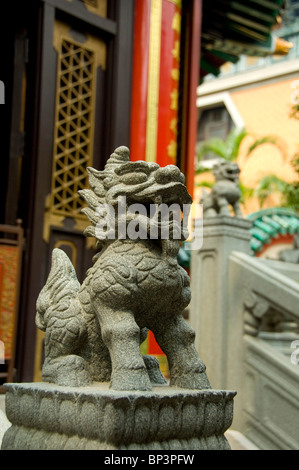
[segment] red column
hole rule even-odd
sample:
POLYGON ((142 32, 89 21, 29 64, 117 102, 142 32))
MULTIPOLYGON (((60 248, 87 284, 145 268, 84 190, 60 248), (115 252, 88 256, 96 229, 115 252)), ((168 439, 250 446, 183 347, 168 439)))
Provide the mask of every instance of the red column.
POLYGON ((131 129, 130 146, 130 157, 132 161, 141 160, 145 160, 146 142, 147 99, 148 87, 148 68, 149 46, 150 16, 151 0, 136 0, 135 5, 134 45, 133 60, 132 95, 131 129))
POLYGON ((181 31, 181 7, 168 0, 163 0, 162 9, 161 39, 159 103, 158 116, 157 147, 156 161, 161 166, 165 166, 169 164, 176 164, 177 160, 177 130, 178 108, 179 84, 180 51, 181 31))
MULTIPOLYGON (((147 150, 151 144, 150 157, 162 166, 177 163, 177 130, 180 62, 182 3, 178 0, 136 0, 135 7, 134 52, 133 67, 131 130, 131 137, 130 148, 131 160, 146 160, 148 156, 147 150), (146 129, 150 119, 151 125, 146 129), (148 66, 151 59, 151 67, 148 66)), ((199 83, 200 51, 202 0, 192 0, 184 5, 189 9, 185 12, 188 18, 186 32, 186 42, 187 46, 184 52, 187 56, 184 71, 184 106, 183 113, 184 117, 183 156, 181 164, 181 169, 186 177, 186 182, 189 193, 193 195, 194 173, 194 162, 196 149, 197 129, 196 91, 199 83)), ((155 341, 154 335, 150 332, 147 344, 148 353, 162 357, 163 353, 155 341)))
POLYGON ((179 81, 179 66, 181 23, 181 8, 180 3, 167 0, 136 0, 135 13, 134 46, 132 92, 131 133, 130 151, 132 160, 143 160, 150 158, 157 162, 162 166, 169 164, 177 164, 177 125, 179 81), (150 153, 146 150, 151 146, 150 153), (148 65, 151 56, 151 66, 148 65))
POLYGON ((190 194, 193 195, 194 187, 194 167, 196 151, 197 133, 197 109, 196 105, 197 91, 197 87, 199 84, 200 60, 201 34, 202 8, 202 0, 193 0, 190 20, 189 25, 189 46, 188 69, 187 85, 186 108, 186 127, 184 159, 183 164, 181 169, 184 173, 186 177, 186 185, 190 194))

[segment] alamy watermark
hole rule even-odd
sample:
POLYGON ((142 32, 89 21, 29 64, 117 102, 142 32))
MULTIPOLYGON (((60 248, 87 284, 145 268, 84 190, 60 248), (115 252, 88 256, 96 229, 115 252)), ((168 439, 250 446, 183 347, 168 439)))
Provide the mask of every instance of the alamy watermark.
POLYGON ((0 104, 5 104, 5 86, 3 81, 0 81, 0 104))
POLYGON ((294 365, 298 365, 299 363, 299 340, 294 340, 291 344, 291 348, 294 349, 294 350, 291 355, 291 363, 294 365))
POLYGON ((134 203, 127 206, 126 196, 119 196, 116 206, 104 203, 97 207, 95 213, 97 221, 95 228, 96 238, 100 240, 129 239, 134 240, 139 239, 143 240, 147 239, 156 240, 186 240, 190 243, 185 243, 185 249, 190 250, 199 250, 202 245, 203 237, 202 220, 199 216, 201 209, 201 204, 194 204, 193 209, 194 217, 197 218, 195 227, 191 234, 189 233, 191 204, 185 204, 181 205, 177 203, 167 204, 163 203, 159 204, 154 203, 147 205, 140 203, 134 203))

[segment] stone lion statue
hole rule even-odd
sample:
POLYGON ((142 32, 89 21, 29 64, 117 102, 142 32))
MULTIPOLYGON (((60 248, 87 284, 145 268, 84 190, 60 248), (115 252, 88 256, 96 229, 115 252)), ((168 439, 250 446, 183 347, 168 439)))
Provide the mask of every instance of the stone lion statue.
POLYGON ((82 386, 96 382, 110 381, 110 387, 117 390, 151 390, 153 384, 162 381, 154 359, 140 353, 140 343, 145 339, 149 329, 154 333, 156 340, 168 358, 171 385, 192 389, 211 388, 203 365, 194 346, 194 333, 181 314, 191 300, 189 277, 184 269, 178 265, 177 258, 180 240, 173 236, 178 223, 169 219, 169 239, 161 238, 161 220, 156 220, 156 238, 148 236, 152 218, 146 211, 150 206, 169 205, 176 203, 181 207, 192 202, 184 183, 184 176, 176 166, 171 165, 161 168, 158 164, 141 161, 133 162, 129 160, 129 150, 125 147, 118 147, 110 157, 103 171, 88 168, 90 188, 79 192, 89 205, 83 211, 92 224, 86 229, 85 235, 97 238, 98 251, 82 285, 78 281, 75 271, 67 255, 60 249, 53 249, 51 270, 48 279, 37 300, 36 325, 45 332, 45 359, 42 372, 43 380, 69 386, 82 386), (127 236, 128 225, 136 222, 136 214, 127 210, 129 206, 142 203, 145 211, 137 216, 139 228, 135 239, 127 236))
POLYGON ((237 163, 228 161, 222 161, 213 167, 213 172, 215 179, 215 183, 210 193, 205 192, 202 197, 200 202, 203 204, 203 213, 204 217, 213 217, 220 215, 230 216, 231 212, 229 206, 232 206, 235 216, 243 218, 239 202, 241 195, 239 187, 239 176, 240 170, 237 163))

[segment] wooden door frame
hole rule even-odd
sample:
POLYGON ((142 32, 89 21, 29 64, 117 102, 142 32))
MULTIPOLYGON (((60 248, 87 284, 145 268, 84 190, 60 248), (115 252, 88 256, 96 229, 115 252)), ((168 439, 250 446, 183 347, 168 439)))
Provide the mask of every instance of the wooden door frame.
POLYGON ((113 19, 99 18, 84 9, 77 1, 71 2, 64 0, 39 0, 37 14, 36 49, 31 50, 31 61, 33 56, 34 68, 28 90, 30 99, 27 105, 27 118, 32 123, 29 135, 27 135, 27 165, 23 176, 28 189, 24 219, 26 242, 26 247, 23 272, 19 322, 17 358, 18 381, 27 382, 33 380, 36 328, 35 324, 36 300, 46 280, 48 264, 48 247, 43 238, 44 200, 50 189, 49 185, 52 165, 55 101, 56 67, 56 56, 53 46, 54 23, 56 16, 70 19, 79 24, 88 24, 89 30, 105 39, 108 48, 107 61, 107 77, 103 78, 106 90, 105 95, 98 104, 108 110, 105 119, 99 119, 99 124, 102 128, 99 134, 104 135, 101 141, 96 143, 94 161, 103 166, 103 160, 119 145, 129 145, 130 133, 131 80, 134 7, 134 0, 118 0, 108 1, 113 19))

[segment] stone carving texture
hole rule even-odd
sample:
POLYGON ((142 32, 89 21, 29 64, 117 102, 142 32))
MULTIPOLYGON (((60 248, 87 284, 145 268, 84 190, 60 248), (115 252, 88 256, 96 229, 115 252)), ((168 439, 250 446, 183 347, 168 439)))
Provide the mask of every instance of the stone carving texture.
POLYGON ((152 449, 160 450, 183 449, 202 449, 229 450, 229 445, 223 434, 231 423, 234 392, 218 391, 188 391, 167 387, 167 393, 163 387, 151 392, 126 392, 116 391, 106 388, 85 387, 80 389, 76 389, 41 383, 39 384, 10 384, 7 391, 8 399, 7 416, 15 425, 6 432, 3 442, 3 448, 8 449, 21 448, 31 450, 37 449, 46 450, 101 450, 118 449, 129 450, 152 449))
POLYGON ((142 357, 139 344, 146 336, 148 329, 152 330, 158 343, 167 356, 170 373, 170 384, 189 389, 204 389, 211 388, 203 365, 194 346, 194 332, 185 321, 181 313, 191 300, 189 278, 185 270, 178 265, 177 258, 180 241, 174 238, 175 221, 169 222, 169 239, 161 239, 162 225, 157 219, 158 240, 150 239, 150 214, 137 216, 139 225, 148 238, 133 240, 120 234, 124 227, 127 231, 129 224, 135 220, 136 214, 127 211, 128 205, 136 203, 160 205, 177 203, 181 207, 192 202, 184 183, 184 176, 174 164, 161 169, 157 163, 129 162, 129 149, 120 146, 110 157, 103 172, 88 168, 90 188, 79 192, 89 205, 83 211, 93 224, 85 230, 87 235, 98 239, 98 251, 83 283, 79 284, 75 271, 67 255, 62 250, 54 249, 52 257, 52 267, 46 284, 38 297, 36 321, 37 326, 46 332, 45 341, 45 360, 43 368, 43 380, 61 385, 80 386, 95 382, 111 381, 111 388, 117 390, 152 390, 152 382, 164 382, 152 357, 142 357), (114 223, 104 229, 103 220, 111 221, 110 208, 115 212, 114 223), (126 197, 125 213, 120 210, 120 197, 126 197))
POLYGON ((240 171, 237 162, 222 161, 213 167, 213 172, 215 179, 215 183, 210 193, 205 193, 202 197, 201 202, 203 205, 203 213, 204 217, 214 217, 218 215, 230 216, 231 214, 229 207, 231 205, 233 209, 235 217, 243 218, 239 203, 241 195, 239 187, 239 175, 240 171))
POLYGON ((296 233, 294 236, 293 248, 291 249, 281 250, 279 253, 279 260, 285 262, 299 264, 299 233, 296 233))
POLYGON ((248 289, 244 289, 244 333, 253 336, 257 336, 261 328, 263 319, 270 310, 270 303, 253 292, 248 289))
MULTIPOLYGON (((88 168, 90 188, 80 192, 89 205, 83 210, 92 223, 86 230, 86 235, 97 238, 98 251, 82 285, 78 281, 75 271, 69 259, 63 251, 55 249, 52 256, 52 267, 47 281, 38 298, 36 321, 38 327, 45 331, 45 359, 43 367, 43 382, 31 384, 6 384, 6 414, 12 425, 3 436, 2 449, 111 450, 155 449, 162 450, 230 449, 224 433, 232 423, 234 391, 211 390, 203 363, 194 346, 194 332, 183 318, 182 312, 190 300, 189 276, 177 263, 179 241, 175 236, 175 219, 168 220, 169 238, 162 237, 163 219, 156 218, 158 238, 119 236, 136 220, 133 212, 120 210, 119 196, 126 197, 127 206, 137 202, 157 205, 178 203, 180 207, 192 201, 186 189, 182 173, 173 164, 161 169, 156 163, 130 162, 128 148, 120 147, 112 154, 103 172, 88 168), (170 384, 163 378, 156 358, 140 355, 140 344, 146 337, 149 328, 153 331, 158 343, 167 356, 170 374, 170 384), (111 236, 114 224, 102 225, 103 220, 111 221, 110 207, 115 209, 115 236, 111 236)), ((151 221, 147 211, 138 217, 139 227, 148 236, 151 221)))
POLYGON ((273 333, 280 334, 289 333, 298 334, 299 328, 298 322, 288 315, 271 303, 271 299, 263 298, 261 295, 246 288, 244 291, 244 333, 253 336, 260 336, 265 338, 264 333, 273 333))

